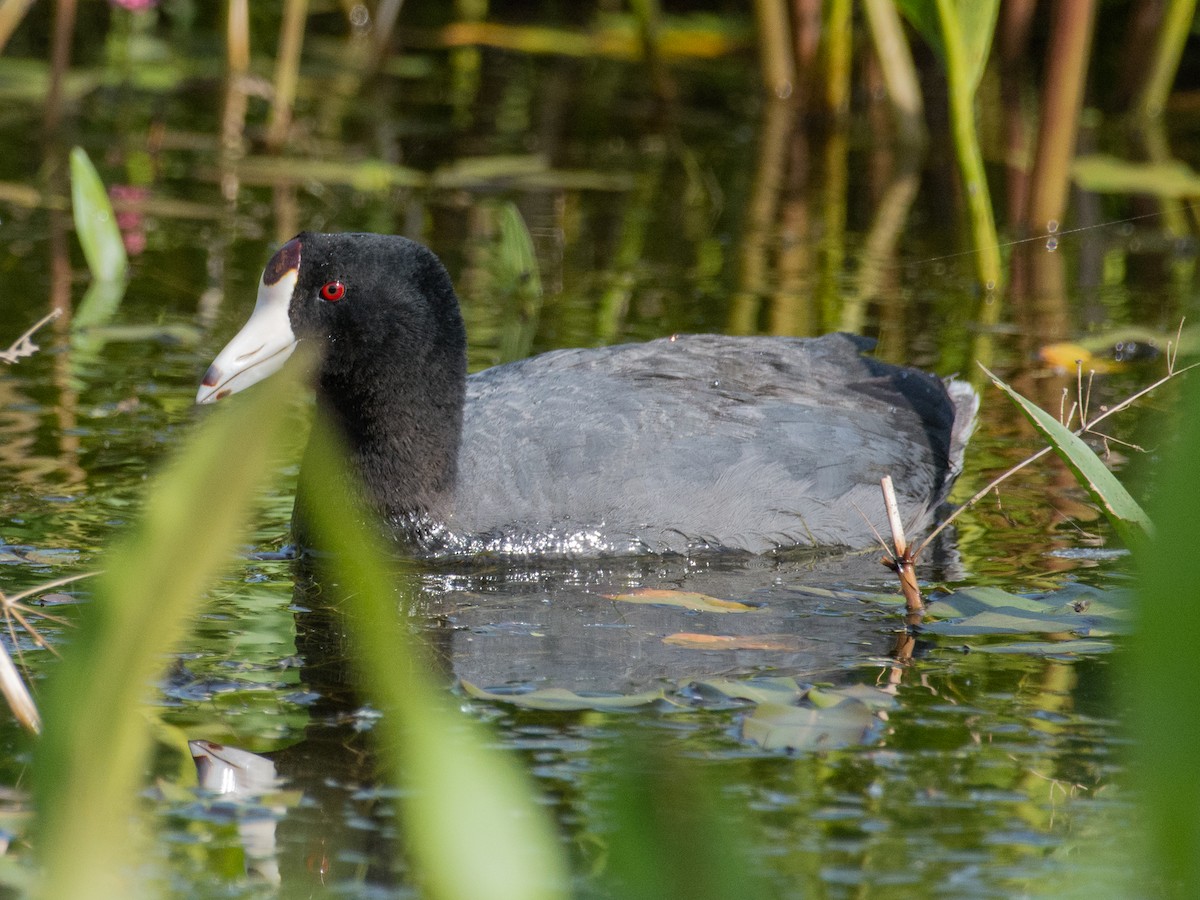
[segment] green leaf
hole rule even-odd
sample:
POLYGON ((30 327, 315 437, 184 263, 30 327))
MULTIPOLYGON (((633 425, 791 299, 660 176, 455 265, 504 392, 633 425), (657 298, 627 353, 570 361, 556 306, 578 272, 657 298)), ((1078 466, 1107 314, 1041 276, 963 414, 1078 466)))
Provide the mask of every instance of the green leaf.
POLYGON ((70 154, 71 187, 73 216, 77 235, 93 278, 99 281, 115 282, 125 279, 127 267, 127 256, 112 207, 103 183, 86 152, 81 147, 74 147, 70 154))
POLYGON ((503 203, 498 212, 498 243, 493 261, 495 285, 504 301, 506 312, 501 328, 499 354, 500 361, 510 361, 527 357, 532 348, 543 300, 543 290, 532 237, 516 205, 510 202, 503 203))
MULTIPOLYGON (((989 54, 999 10, 999 0, 953 0, 950 4, 955 13, 950 17, 957 25, 964 52, 964 68, 959 74, 973 91, 978 85, 989 54)), ((945 17, 939 13, 939 0, 898 0, 897 4, 904 16, 945 63, 946 59, 945 41, 943 33, 945 17)))
POLYGON ((846 699, 827 707, 781 705, 773 703, 762 703, 743 721, 742 736, 768 750, 826 750, 863 744, 873 739, 880 723, 867 705, 857 699, 846 699))
POLYGON ((396 585, 374 524, 369 525, 344 491, 346 465, 330 426, 318 419, 316 440, 309 447, 304 464, 313 483, 333 486, 309 509, 316 543, 330 554, 326 561, 333 579, 340 587, 363 686, 384 714, 378 728, 384 756, 397 780, 403 783, 405 832, 425 895, 446 900, 490 898, 497 900, 536 900, 567 896, 567 867, 546 810, 536 802, 532 786, 514 758, 493 748, 495 741, 481 724, 464 716, 426 674, 437 669, 425 659, 424 649, 410 634, 397 607, 396 585))
POLYGON ((1195 570, 1196 518, 1200 503, 1200 482, 1195 471, 1200 452, 1200 379, 1185 380, 1177 416, 1178 432, 1164 450, 1152 509, 1157 527, 1154 537, 1134 554, 1138 569, 1138 620, 1125 667, 1117 681, 1127 688, 1119 704, 1130 713, 1128 732, 1135 748, 1129 769, 1143 802, 1148 850, 1140 874, 1168 887, 1160 893, 1179 898, 1200 896, 1200 782, 1195 759, 1200 742, 1200 693, 1195 690, 1196 648, 1200 638, 1195 570))
MULTIPOLYGON (((125 284, 123 280, 110 280, 94 279, 87 289, 71 322, 73 330, 90 332, 111 320, 120 304, 125 292, 125 284)), ((94 333, 89 333, 86 337, 74 336, 73 340, 78 346, 97 344, 101 343, 94 333)))
POLYGON ((631 727, 613 741, 616 751, 611 761, 598 762, 603 781, 595 784, 596 804, 602 812, 595 817, 606 824, 602 838, 607 852, 601 876, 603 888, 586 883, 579 892, 580 896, 598 896, 634 900, 764 900, 772 895, 762 874, 760 853, 752 852, 755 830, 747 825, 744 799, 722 789, 701 759, 678 752, 671 742, 631 727))
POLYGON ((663 691, 646 691, 631 695, 609 694, 581 694, 562 688, 547 688, 526 692, 490 692, 464 680, 460 684, 468 695, 474 698, 503 703, 528 709, 553 711, 594 710, 621 710, 644 706, 662 699, 663 691))
POLYGON ((1042 657, 1067 658, 1081 656, 1087 656, 1111 652, 1114 648, 1111 641, 1081 639, 1060 641, 1026 641, 985 645, 972 647, 972 651, 995 654, 1015 654, 1042 657))
POLYGON ((1072 471, 1079 482, 1106 515, 1126 545, 1133 547, 1153 532, 1153 526, 1147 515, 1112 473, 1086 443, 1051 415, 1015 391, 984 367, 985 372, 999 388, 1011 398, 1072 471))
POLYGON ((515 204, 507 202, 502 204, 497 214, 499 238, 498 276, 512 291, 518 291, 539 299, 543 292, 533 241, 524 220, 515 204))
POLYGON ((148 690, 169 662, 169 654, 184 634, 204 592, 237 547, 259 485, 272 467, 274 449, 282 442, 290 396, 301 382, 302 366, 292 366, 290 377, 282 376, 216 410, 163 472, 150 483, 139 524, 109 553, 92 602, 82 607, 79 629, 50 678, 45 693, 45 730, 36 748, 33 767, 38 850, 44 875, 42 896, 80 898, 129 896, 131 830, 150 742, 148 690))
POLYGON ((1070 585, 1061 591, 1038 595, 1018 595, 993 587, 969 588, 940 598, 930 603, 926 610, 927 616, 935 621, 925 623, 921 628, 928 633, 943 635, 1025 634, 1049 633, 1083 634, 1093 638, 1125 633, 1130 629, 1129 594, 1118 591, 1104 591, 1079 585, 1070 585))
POLYGON ((1200 195, 1200 175, 1182 161, 1170 160, 1155 162, 1133 162, 1102 154, 1079 155, 1073 162, 1072 173, 1076 185, 1085 190, 1103 193, 1126 194, 1145 194, 1162 198, 1190 199, 1200 195))
POLYGON ((756 704, 769 703, 780 705, 795 704, 809 691, 809 686, 798 682, 795 677, 785 676, 775 677, 736 679, 713 678, 692 682, 692 689, 708 692, 715 692, 731 699, 749 701, 756 704))

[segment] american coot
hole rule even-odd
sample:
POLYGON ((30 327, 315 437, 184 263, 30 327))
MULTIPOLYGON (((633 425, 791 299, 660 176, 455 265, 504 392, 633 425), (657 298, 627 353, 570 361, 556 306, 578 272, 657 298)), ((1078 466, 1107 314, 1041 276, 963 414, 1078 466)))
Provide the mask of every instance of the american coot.
POLYGON ((867 546, 875 540, 863 514, 881 524, 880 476, 894 475, 906 523, 916 530, 927 526, 958 473, 978 402, 971 387, 862 356, 870 342, 840 333, 813 339, 680 335, 640 344, 556 351, 467 375, 465 333, 457 298, 446 270, 430 249, 400 236, 303 233, 283 245, 265 267, 252 317, 209 367, 196 400, 205 404, 240 390, 278 370, 301 339, 320 345, 317 400, 341 428, 372 503, 411 550, 432 555, 489 552, 524 554, 687 553, 717 548, 760 552, 792 546, 867 546))

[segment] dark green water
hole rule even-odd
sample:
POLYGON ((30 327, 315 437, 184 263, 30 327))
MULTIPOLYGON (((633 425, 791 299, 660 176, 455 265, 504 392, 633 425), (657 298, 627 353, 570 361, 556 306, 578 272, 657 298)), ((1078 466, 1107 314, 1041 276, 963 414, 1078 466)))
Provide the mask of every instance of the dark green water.
MULTIPOLYGON (((0 199, 0 267, 5 279, 0 345, 6 345, 61 299, 78 305, 87 281, 64 202, 66 150, 85 146, 109 184, 136 183, 151 199, 130 225, 135 253, 129 289, 110 324, 141 329, 74 344, 65 317, 39 333, 40 353, 0 370, 0 589, 10 593, 102 565, 102 550, 136 517, 146 477, 186 436, 198 414, 191 401, 207 364, 249 313, 261 267, 279 242, 302 228, 399 232, 424 240, 445 260, 462 296, 476 368, 535 352, 696 331, 808 334, 843 328, 874 336, 884 357, 974 379, 978 359, 1051 409, 1074 380, 1037 362, 1037 347, 1134 324, 1168 336, 1194 301, 1194 246, 1168 238, 1158 218, 1067 235, 1043 260, 1054 272, 1026 295, 985 301, 972 286, 972 264, 943 146, 935 144, 913 172, 853 128, 845 139, 801 127, 775 146, 779 113, 759 102, 750 58, 679 68, 679 99, 663 111, 648 99, 646 74, 634 65, 482 53, 478 94, 449 91, 447 54, 412 55, 426 74, 384 78, 370 105, 333 77, 338 70, 319 41, 302 92, 292 156, 344 161, 384 157, 427 171, 474 159, 491 173, 416 189, 363 190, 315 177, 260 185, 249 175, 227 202, 219 180, 220 82, 204 71, 163 88, 120 83, 71 98, 62 134, 42 144, 26 140, 40 126, 40 103, 0 90, 0 182, 42 191, 36 203, 0 199), (532 302, 504 268, 500 219, 513 203, 533 237, 544 295, 532 302), (879 247, 881 211, 911 188, 898 231, 879 247)), ((925 635, 908 666, 889 659, 899 614, 864 595, 894 589, 874 556, 854 559, 652 560, 440 569, 424 576, 414 626, 431 642, 450 690, 526 763, 559 823, 586 897, 610 827, 599 799, 612 778, 613 752, 636 737, 701 773, 752 849, 754 863, 778 896, 1054 897, 1128 876, 1121 705, 1117 692, 1120 639, 1049 655, 1044 645, 1073 634, 925 635), (750 710, 695 687, 709 679, 776 675, 885 689, 895 699, 858 739, 836 749, 766 750, 742 734, 750 710), (460 679, 500 692, 552 687, 633 693, 652 687, 671 697, 628 712, 543 712, 463 694, 460 679), (689 590, 767 606, 767 626, 666 607, 619 608, 605 596, 639 587, 689 590), (795 637, 786 650, 701 650, 663 644, 665 635, 701 631, 795 637)), ((300 799, 270 813, 286 895, 411 896, 388 798, 376 775, 369 734, 376 716, 354 697, 336 623, 313 607, 289 560, 241 560, 215 591, 160 689, 165 719, 191 736, 271 753, 300 799)), ((920 573, 936 585, 1052 592, 1078 582, 1109 592, 1128 585, 1127 564, 1107 528, 1063 470, 1038 463, 961 519, 953 542, 920 573)), ((186 793, 168 791, 151 799, 160 833, 153 877, 163 893, 258 897, 271 891, 244 876, 239 835, 224 813, 186 793)), ((1038 444, 998 391, 986 390, 980 427, 956 496, 965 497, 1038 444)), ((265 499, 249 552, 277 551, 287 540, 294 462, 265 499)), ((1093 404, 1117 400, 1163 370, 1154 355, 1095 383, 1093 404)), ((19 787, 28 749, 15 724, 0 721, 0 779, 19 787)), ((1124 206, 1080 198, 1081 216, 1099 224, 1123 215, 1124 206)), ((1136 412, 1113 427, 1127 439, 1154 428, 1153 412, 1136 412)), ((36 682, 48 653, 22 638, 25 660, 36 682)), ((90 598, 86 582, 65 589, 64 617, 90 598)), ((251 101, 252 138, 266 111, 251 101)), ((60 625, 45 624, 50 642, 66 640, 60 625)), ((0 86, 20 82, 0 66, 0 86)))

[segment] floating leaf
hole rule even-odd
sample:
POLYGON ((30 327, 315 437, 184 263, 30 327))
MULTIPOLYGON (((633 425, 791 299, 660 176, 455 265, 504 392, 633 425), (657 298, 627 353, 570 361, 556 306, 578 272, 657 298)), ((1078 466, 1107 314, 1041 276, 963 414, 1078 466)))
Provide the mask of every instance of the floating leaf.
POLYGON ((1007 393, 1073 472, 1076 478, 1106 515, 1124 542, 1131 546, 1140 542, 1153 531, 1152 524, 1143 510, 1093 451, 1080 439, 1054 417, 1015 391, 984 367, 984 371, 1003 392, 1007 393))
POLYGON ((81 147, 75 147, 70 154, 71 189, 73 214, 77 235, 93 278, 98 281, 121 282, 126 275, 127 259, 124 245, 109 198, 102 181, 86 152, 81 147))
POLYGON ((778 676, 778 677, 739 679, 707 679, 690 683, 692 690, 700 693, 715 692, 730 699, 750 701, 757 704, 770 703, 781 705, 793 704, 801 699, 809 689, 809 685, 798 682, 795 677, 778 676))
POLYGON ((863 744, 871 740, 880 723, 866 704, 854 699, 844 699, 840 703, 824 708, 761 703, 742 723, 742 737, 770 750, 823 750, 863 744))
POLYGON ((717 635, 698 633, 680 632, 663 637, 663 643, 695 649, 718 650, 799 651, 809 644, 801 636, 784 634, 752 635, 717 635))
POLYGON ((1099 193, 1146 194, 1163 198, 1192 198, 1200 194, 1200 175, 1178 159, 1155 162, 1133 162, 1102 154, 1092 154, 1078 156, 1071 167, 1075 183, 1082 189, 1099 193))
POLYGON ((735 601, 721 599, 698 593, 665 589, 639 588, 620 594, 603 596, 616 601, 644 604, 677 606, 697 611, 718 613, 757 612, 762 608, 735 601))
POLYGON ((995 654, 1019 654, 1046 657, 1069 657, 1111 652, 1114 648, 1110 641, 1082 639, 1061 641, 1023 641, 984 645, 970 648, 974 651, 995 654))
POLYGON ((950 620, 929 622, 922 626, 922 631, 942 635, 1020 634, 1047 633, 1082 634, 1095 638, 1129 631, 1127 595, 1121 592, 1104 592, 1082 586, 1073 585, 1053 594, 1043 595, 1018 595, 993 587, 972 588, 940 598, 927 606, 926 615, 932 618, 950 620))
POLYGON ((547 688, 524 692, 490 692, 464 680, 460 682, 467 694, 478 699, 505 703, 524 708, 551 711, 596 710, 613 710, 628 709, 646 705, 663 698, 663 691, 648 691, 631 695, 609 694, 581 694, 562 688, 547 688))
POLYGON ((273 185, 283 183, 315 182, 325 184, 344 184, 364 193, 387 191, 399 188, 425 188, 429 182, 429 176, 421 171, 373 159, 361 160, 328 160, 299 157, 247 156, 237 163, 237 175, 244 183, 273 185))
POLYGON ((826 697, 835 697, 839 699, 851 699, 863 703, 872 709, 883 709, 897 706, 897 699, 894 693, 868 684, 854 684, 843 688, 816 687, 809 691, 808 697, 812 701, 814 692, 826 697))
POLYGON ((1074 372, 1079 365, 1085 371, 1104 373, 1120 370, 1123 366, 1115 360, 1097 356, 1083 346, 1068 342, 1060 342, 1043 346, 1038 353, 1040 360, 1047 365, 1060 370, 1074 372))

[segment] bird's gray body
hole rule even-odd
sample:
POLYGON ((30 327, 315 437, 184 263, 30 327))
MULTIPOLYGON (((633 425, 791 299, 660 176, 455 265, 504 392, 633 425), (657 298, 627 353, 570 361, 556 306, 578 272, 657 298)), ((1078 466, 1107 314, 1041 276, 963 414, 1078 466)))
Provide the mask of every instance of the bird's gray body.
POLYGON ((442 537, 469 550, 578 553, 681 552, 718 548, 760 552, 786 546, 866 546, 875 540, 866 519, 886 531, 878 480, 889 473, 895 479, 905 523, 918 530, 926 527, 961 466, 962 451, 974 414, 974 393, 915 370, 891 366, 860 354, 865 342, 842 334, 806 339, 694 335, 599 349, 557 351, 480 372, 468 378, 456 492, 442 537))

